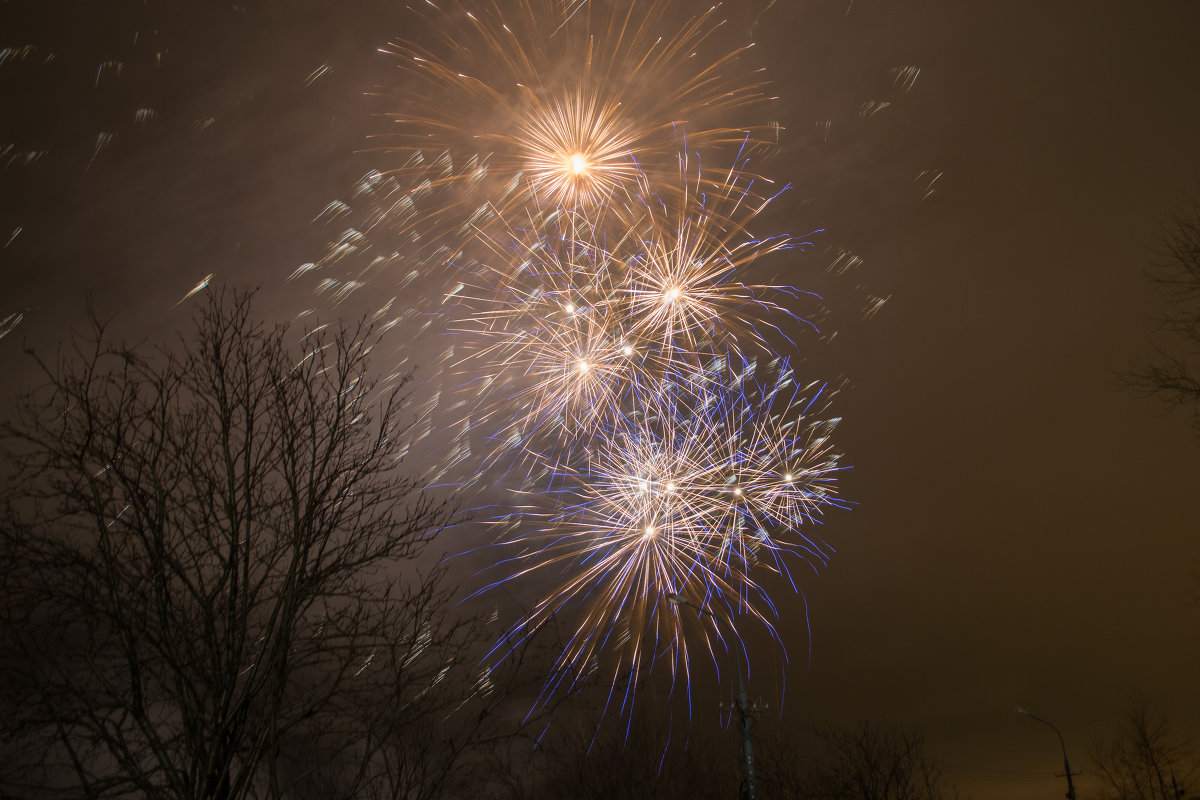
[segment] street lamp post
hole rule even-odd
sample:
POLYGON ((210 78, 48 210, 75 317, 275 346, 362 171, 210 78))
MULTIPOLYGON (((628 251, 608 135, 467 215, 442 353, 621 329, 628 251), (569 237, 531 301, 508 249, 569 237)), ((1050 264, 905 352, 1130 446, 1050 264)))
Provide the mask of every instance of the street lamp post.
POLYGON ((1064 768, 1068 789, 1066 795, 1067 800, 1076 800, 1076 797, 1072 773, 1063 736, 1057 727, 1048 721, 1035 715, 1023 708, 1017 706, 1016 711, 1020 714, 1046 725, 1055 731, 1060 741, 1064 763, 1064 768))
MULTIPOLYGON (((738 680, 737 703, 742 733, 744 762, 748 800, 756 800, 756 789, 753 750, 750 726, 750 709, 747 694, 745 679, 740 656, 735 656, 738 680)), ((739 641, 731 623, 703 608, 692 603, 681 595, 672 593, 667 596, 668 600, 678 605, 691 607, 699 615, 707 614, 719 625, 726 625, 729 629, 731 647, 739 641)))

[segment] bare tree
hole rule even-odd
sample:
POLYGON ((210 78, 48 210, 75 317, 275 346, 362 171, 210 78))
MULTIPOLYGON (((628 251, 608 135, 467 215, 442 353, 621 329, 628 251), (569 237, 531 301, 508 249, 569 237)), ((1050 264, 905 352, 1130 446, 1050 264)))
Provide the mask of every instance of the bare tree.
POLYGON ((1091 759, 1104 786, 1106 797, 1116 800, 1181 800, 1195 796, 1200 788, 1200 753, 1193 744, 1175 736, 1166 720, 1151 711, 1145 699, 1136 696, 1131 702, 1118 734, 1110 741, 1098 742, 1091 747, 1091 759))
POLYGON ((209 798, 339 796, 425 797, 444 785, 470 746, 498 734, 497 678, 476 669, 467 652, 479 628, 447 618, 444 573, 425 548, 449 516, 446 505, 423 491, 400 462, 407 449, 403 388, 378 386, 367 369, 373 338, 364 327, 303 333, 255 323, 247 294, 227 294, 203 307, 194 336, 155 352, 111 344, 102 323, 44 368, 45 385, 25 396, 15 417, 2 426, 7 470, 0 523, 5 595, 0 625, 9 766, 2 792, 62 796, 209 798), (457 710, 460 722, 448 733, 445 720, 457 710))
MULTIPOLYGON (((494 796, 515 800, 550 797, 580 800, 632 800, 651 797, 666 800, 717 797, 734 798, 738 796, 739 764, 737 739, 731 735, 700 736, 691 727, 693 720, 671 719, 664 703, 646 703, 630 709, 630 716, 605 716, 603 693, 597 692, 589 705, 587 695, 577 697, 569 719, 557 719, 532 751, 502 753, 495 770, 506 779, 494 789, 494 796)), ((715 724, 709 734, 724 734, 715 724)))
MULTIPOLYGON (((517 800, 538 797, 605 798, 744 798, 739 737, 717 727, 698 726, 687 717, 669 722, 662 707, 650 705, 637 709, 633 717, 598 725, 576 716, 572 724, 554 724, 523 772, 497 795, 517 800)), ((921 733, 867 723, 852 727, 827 726, 801 738, 787 731, 755 742, 759 797, 801 800, 954 800, 958 795, 926 753, 921 733)))
POLYGON ((598 740, 593 740, 588 730, 578 730, 566 734, 552 748, 550 755, 555 767, 548 785, 553 789, 552 796, 600 800, 634 800, 648 797, 683 800, 700 797, 738 797, 737 748, 717 748, 713 742, 697 738, 685 742, 680 735, 671 741, 664 730, 635 730, 625 737, 614 731, 598 740), (580 755, 575 758, 567 757, 569 750, 562 745, 571 740, 580 755))
POLYGON ((922 733, 863 722, 854 727, 826 727, 816 730, 817 752, 800 781, 792 781, 794 796, 823 800, 948 800, 957 796, 957 792, 945 780, 938 766, 926 756, 922 733))
POLYGON ((1166 303, 1161 321, 1163 329, 1177 337, 1178 344, 1158 349, 1155 357, 1134 368, 1128 376, 1128 384, 1148 395, 1160 398, 1171 407, 1190 408, 1193 428, 1200 435, 1200 337, 1200 204, 1192 203, 1184 212, 1176 216, 1162 238, 1163 258, 1149 275, 1166 303))

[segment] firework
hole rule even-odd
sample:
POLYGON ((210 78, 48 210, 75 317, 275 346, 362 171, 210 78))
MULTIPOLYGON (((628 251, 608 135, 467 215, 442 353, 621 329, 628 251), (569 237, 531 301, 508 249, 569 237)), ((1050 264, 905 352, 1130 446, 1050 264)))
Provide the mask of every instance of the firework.
POLYGON ((375 141, 396 162, 365 177, 349 201, 330 204, 321 220, 341 230, 322 257, 297 272, 319 276, 318 290, 339 302, 372 281, 395 275, 392 297, 375 316, 405 329, 405 348, 423 334, 446 344, 425 371, 429 395, 419 407, 416 440, 438 449, 430 478, 470 492, 512 491, 513 502, 493 517, 496 586, 515 592, 525 611, 495 646, 497 660, 552 619, 568 633, 546 693, 577 685, 603 667, 614 687, 663 663, 687 685, 694 653, 709 654, 749 624, 777 637, 771 590, 794 582, 794 565, 822 566, 832 550, 812 531, 826 508, 842 506, 832 489, 838 468, 824 384, 798 381, 786 353, 797 352, 820 298, 793 286, 756 280, 768 260, 806 249, 806 237, 758 234, 768 207, 784 190, 749 169, 766 127, 730 119, 764 101, 762 80, 741 62, 745 49, 720 50, 713 35, 722 23, 715 7, 682 26, 668 27, 666 2, 543 0, 485 1, 477 9, 426 0, 430 44, 398 43, 388 48, 403 70, 387 114, 392 130, 375 141), (711 614, 683 614, 671 597, 685 597, 711 614), (426 289, 412 303, 398 300, 416 280, 426 289))
MULTIPOLYGON (((463 260, 463 244, 472 240, 476 230, 487 226, 496 213, 488 202, 477 201, 453 227, 432 236, 428 231, 437 230, 448 208, 459 208, 470 187, 469 182, 447 183, 448 178, 456 174, 447 157, 428 162, 417 153, 410 158, 405 169, 413 185, 402 184, 395 175, 371 169, 355 185, 347 199, 332 199, 313 221, 329 229, 332 237, 319 257, 296 268, 290 279, 315 279, 314 293, 328 296, 339 305, 375 280, 376 292, 404 290, 416 280, 423 286, 444 286, 451 277, 445 266, 451 259, 463 260)), ((427 294, 439 299, 446 293, 433 290, 427 294)), ((421 313, 432 313, 431 307, 420 308, 421 313)), ((388 303, 396 303, 397 295, 391 294, 388 303)))
MULTIPOLYGON (((824 541, 806 532, 826 507, 840 505, 831 487, 839 462, 828 441, 836 420, 823 416, 824 386, 797 387, 789 364, 777 360, 771 381, 757 381, 754 361, 730 363, 717 358, 702 372, 672 376, 596 438, 573 470, 554 465, 549 486, 528 493, 503 525, 519 555, 502 563, 505 584, 533 576, 553 586, 513 630, 510 639, 525 636, 552 617, 563 616, 577 622, 570 625, 553 687, 586 679, 602 656, 617 663, 611 674, 635 674, 656 657, 664 657, 673 670, 688 672, 690 657, 680 611, 666 599, 676 594, 692 597, 723 617, 739 613, 774 633, 774 607, 755 574, 766 570, 782 576, 793 585, 789 560, 820 566, 831 553, 824 541), (543 511, 547 496, 553 497, 553 509, 543 511)), ((704 632, 704 648, 711 651, 716 629, 704 632)))
POLYGON ((679 27, 665 20, 666 3, 624 0, 611 4, 564 4, 550 0, 526 0, 470 10, 453 1, 429 6, 427 25, 441 36, 430 48, 403 41, 389 46, 404 72, 391 112, 392 131, 377 138, 381 147, 397 153, 448 159, 458 167, 442 182, 477 181, 494 204, 508 210, 530 200, 568 208, 598 208, 645 175, 672 174, 680 146, 696 150, 760 139, 764 125, 732 126, 722 121, 729 113, 763 101, 763 81, 739 62, 749 44, 706 60, 700 54, 712 48, 712 34, 723 24, 715 7, 679 27))
POLYGON ((789 236, 755 239, 746 229, 768 202, 747 203, 736 173, 715 192, 698 194, 685 184, 676 207, 668 207, 642 184, 638 195, 622 195, 626 208, 642 208, 637 216, 626 210, 618 220, 601 214, 533 206, 520 226, 509 225, 485 238, 490 250, 462 271, 463 282, 454 288, 450 302, 458 333, 466 340, 462 370, 478 381, 509 387, 494 394, 498 404, 487 415, 520 433, 496 438, 504 446, 548 429, 573 443, 585 444, 588 430, 626 412, 638 395, 653 391, 666 375, 688 365, 694 369, 719 348, 741 353, 756 348, 769 353, 769 337, 787 341, 805 321, 792 309, 801 292, 789 286, 749 284, 739 279, 742 272, 759 259, 807 244, 789 236))
POLYGON ((779 326, 804 321, 794 310, 800 296, 816 297, 787 285, 746 283, 749 266, 773 254, 810 245, 808 241, 786 235, 758 238, 749 231, 756 219, 779 193, 761 199, 752 194, 753 182, 743 183, 744 173, 734 168, 716 185, 702 192, 698 181, 685 182, 674 204, 664 202, 661 195, 640 195, 637 200, 642 212, 631 236, 622 241, 628 252, 620 254, 629 271, 620 298, 631 321, 631 336, 654 346, 668 360, 704 358, 717 346, 741 351, 755 345, 769 349, 767 329, 788 341, 795 333, 779 326))

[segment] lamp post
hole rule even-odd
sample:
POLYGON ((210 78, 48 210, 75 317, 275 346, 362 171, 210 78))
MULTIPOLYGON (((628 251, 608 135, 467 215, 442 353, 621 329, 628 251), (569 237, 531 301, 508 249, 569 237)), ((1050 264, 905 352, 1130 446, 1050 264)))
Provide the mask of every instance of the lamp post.
MULTIPOLYGON (((752 741, 750 727, 750 711, 744 675, 740 656, 735 656, 738 680, 737 703, 742 732, 744 762, 748 800, 756 800, 756 788, 752 741)), ((666 596, 668 600, 680 606, 687 606, 695 610, 698 616, 707 614, 719 625, 727 625, 731 646, 739 640, 730 622, 695 604, 679 594, 673 593, 666 596)))
POLYGON ((1064 763, 1064 768, 1068 789, 1066 795, 1067 800, 1076 800, 1075 790, 1073 780, 1073 775, 1070 766, 1064 739, 1061 733, 1057 727, 1048 721, 1035 715, 1023 708, 1017 706, 1016 711, 1020 714, 1046 725, 1055 731, 1060 741, 1064 763))

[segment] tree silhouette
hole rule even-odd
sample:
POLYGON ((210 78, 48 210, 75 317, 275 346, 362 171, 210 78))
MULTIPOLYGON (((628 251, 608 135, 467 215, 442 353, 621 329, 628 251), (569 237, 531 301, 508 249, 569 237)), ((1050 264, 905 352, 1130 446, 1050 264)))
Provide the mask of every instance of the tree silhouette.
POLYGON ((1194 797, 1200 787, 1200 752, 1190 743, 1176 737, 1165 719, 1153 713, 1145 699, 1136 696, 1131 702, 1119 731, 1112 740, 1095 743, 1091 749, 1091 757, 1104 787, 1104 796, 1113 800, 1181 800, 1194 797))
POLYGON ((817 729, 818 754, 803 775, 799 788, 793 796, 822 800, 950 800, 958 794, 944 779, 939 768, 925 753, 924 738, 919 731, 888 727, 865 722, 853 727, 829 726, 817 729))
POLYGON ((446 523, 450 511, 406 473, 405 381, 386 387, 373 380, 367 364, 375 339, 365 326, 299 332, 256 323, 248 294, 225 292, 202 307, 193 337, 154 352, 114 344, 99 321, 53 362, 40 361, 46 383, 24 396, 13 419, 2 426, 6 468, 0 534, 5 601, 0 624, 8 751, 0 792, 65 796, 211 798, 378 795, 424 798, 446 784, 471 747, 496 736, 503 677, 480 673, 467 655, 479 632, 476 623, 448 618, 444 572, 426 551, 432 535, 446 523))
POLYGON ((1129 385, 1145 394, 1159 398, 1170 407, 1183 407, 1191 410, 1191 423, 1196 433, 1200 435, 1200 357, 1200 204, 1192 203, 1186 210, 1176 216, 1162 238, 1163 258, 1149 276, 1165 302, 1161 323, 1164 330, 1177 339, 1170 347, 1159 347, 1154 357, 1135 367, 1127 377, 1129 385))

